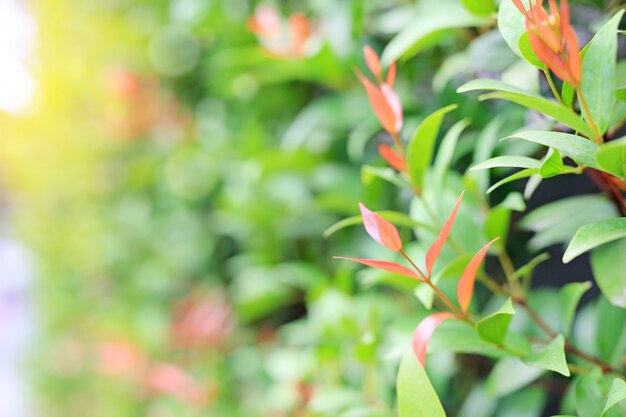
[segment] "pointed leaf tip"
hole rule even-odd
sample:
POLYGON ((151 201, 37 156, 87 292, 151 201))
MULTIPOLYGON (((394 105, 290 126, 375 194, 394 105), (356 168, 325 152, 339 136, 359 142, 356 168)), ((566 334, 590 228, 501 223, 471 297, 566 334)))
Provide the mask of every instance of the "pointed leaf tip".
POLYGON ((464 190, 457 200, 453 209, 445 223, 438 237, 428 250, 426 256, 426 266, 428 275, 430 275, 433 267, 439 254, 449 235, 457 213, 459 206, 464 194, 464 190))
POLYGON ((481 248, 472 258, 466 267, 457 285, 457 297, 463 313, 467 313, 473 294, 476 274, 487 253, 490 246, 500 238, 497 237, 481 248))
POLYGON ((355 69, 355 73, 365 88, 370 104, 383 129, 392 134, 397 134, 397 126, 399 123, 392 107, 387 98, 381 89, 373 83, 359 71, 355 69))
POLYGON ((380 244, 396 252, 400 252, 402 247, 402 243, 398 232, 394 225, 384 219, 379 215, 371 211, 361 203, 359 203, 365 229, 374 240, 380 244))
POLYGON ((380 83, 382 70, 379 58, 376 52, 368 44, 363 47, 364 58, 365 57, 366 64, 369 69, 380 83))
POLYGON ((424 366, 427 347, 430 339, 437 327, 445 320, 454 318, 453 314, 449 312, 439 312, 431 315, 422 320, 413 333, 412 346, 414 352, 419 362, 424 366))
POLYGON ((417 280, 422 281, 422 279, 413 271, 408 268, 393 262, 378 260, 374 260, 359 258, 353 258, 347 257, 335 256, 332 258, 347 260, 357 262, 362 264, 368 266, 383 270, 389 272, 406 276, 417 280))

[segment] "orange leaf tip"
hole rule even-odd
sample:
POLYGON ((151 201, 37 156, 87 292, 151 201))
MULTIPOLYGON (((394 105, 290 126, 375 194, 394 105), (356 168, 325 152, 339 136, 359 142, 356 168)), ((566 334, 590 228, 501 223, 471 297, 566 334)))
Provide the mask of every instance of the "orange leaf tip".
POLYGON ((487 253, 490 246, 500 238, 498 236, 482 247, 472 258, 466 267, 457 285, 457 297, 463 313, 467 313, 473 294, 476 274, 487 253))

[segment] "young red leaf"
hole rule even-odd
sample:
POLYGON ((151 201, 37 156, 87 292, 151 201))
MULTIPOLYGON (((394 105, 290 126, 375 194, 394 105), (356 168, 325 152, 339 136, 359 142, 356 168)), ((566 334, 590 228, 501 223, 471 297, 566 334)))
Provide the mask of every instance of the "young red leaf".
POLYGON ((467 312, 470 303, 473 295, 474 286, 475 282, 475 278, 477 271, 485 257, 489 248, 499 238, 497 237, 481 248, 472 258, 466 267, 457 285, 457 297, 463 313, 467 312))
POLYGON ((399 97, 393 89, 387 84, 382 84, 380 89, 387 102, 391 108, 393 112, 395 120, 394 129, 397 134, 401 130, 403 123, 403 111, 402 104, 399 97))
POLYGON ((422 281, 422 279, 413 271, 403 266, 396 263, 387 261, 345 257, 336 256, 333 258, 348 260, 356 262, 379 269, 398 274, 406 276, 417 280, 422 281))
POLYGON ((420 324, 417 327, 413 334, 412 345, 413 350, 419 362, 424 366, 427 347, 429 341, 436 328, 444 321, 448 319, 452 319, 456 316, 449 312, 439 312, 431 315, 422 320, 420 324))
POLYGON ((399 234, 395 226, 381 217, 381 216, 369 210, 361 203, 359 203, 360 210, 362 215, 364 225, 366 230, 371 237, 380 244, 396 252, 400 252, 402 244, 399 234))
POLYGON ((388 70, 387 75, 386 83, 389 87, 391 90, 393 87, 395 82, 396 74, 396 70, 397 70, 395 61, 390 66, 388 70))
POLYGON ((363 51, 365 59, 367 66, 378 82, 380 83, 382 78, 381 77, 382 70, 379 58, 375 51, 368 45, 364 45, 363 51))
POLYGON ((404 158, 400 155, 390 146, 386 144, 382 144, 378 146, 378 152, 387 163, 392 167, 397 170, 401 172, 406 172, 406 164, 404 158))
POLYGON ((440 252, 448 237, 453 224, 461 201, 464 194, 464 190, 459 197, 453 209, 445 223, 438 237, 435 242, 431 245, 427 252, 426 257, 426 266, 428 275, 430 276, 433 267, 440 252))
POLYGON ((376 116, 384 129, 391 134, 396 134, 396 116, 391 106, 388 102, 387 99, 380 88, 373 84, 370 80, 357 70, 354 71, 365 88, 371 106, 376 116))

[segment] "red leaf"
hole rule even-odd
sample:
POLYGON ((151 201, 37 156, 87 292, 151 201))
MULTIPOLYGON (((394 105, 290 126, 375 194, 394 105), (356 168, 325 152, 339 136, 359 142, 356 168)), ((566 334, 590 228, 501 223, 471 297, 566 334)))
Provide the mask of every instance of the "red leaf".
POLYGON ((294 13, 289 19, 289 33, 292 52, 295 56, 299 56, 303 55, 307 41, 309 37, 309 23, 307 17, 299 13, 294 13))
POLYGON ((391 134, 397 133, 396 128, 396 117, 391 106, 387 101, 387 99, 379 87, 375 86, 370 80, 357 70, 354 71, 365 88, 369 101, 376 116, 384 129, 391 134))
POLYGON ((390 66, 388 70, 386 82, 390 89, 393 88, 395 82, 396 74, 396 64, 394 61, 390 66))
POLYGON ((406 164, 404 158, 400 155, 390 146, 386 144, 382 144, 378 146, 378 152, 389 165, 395 169, 401 172, 406 172, 406 164))
POLYGON ((413 271, 403 266, 393 262, 378 260, 373 260, 358 258, 353 258, 336 256, 332 258, 354 261, 368 266, 405 276, 421 281, 423 280, 413 271))
POLYGON ((521 1, 522 0, 512 0, 515 5, 526 18, 529 19, 529 17, 525 8, 521 1))
POLYGON ((394 128, 396 133, 400 131, 402 127, 403 121, 403 113, 402 104, 398 95, 393 91, 389 85, 383 84, 380 89, 384 96, 387 102, 391 108, 394 114, 395 120, 395 124, 394 128))
POLYGON ((560 79, 569 83, 575 87, 576 83, 570 75, 568 67, 560 56, 553 51, 531 30, 532 31, 528 31, 530 44, 533 50, 539 59, 548 66, 548 68, 554 72, 560 79))
POLYGON ((461 201, 464 194, 464 190, 459 197, 453 209, 445 223, 438 237, 428 250, 426 256, 426 266, 428 275, 430 276, 433 267, 440 252, 448 237, 453 224, 461 201))
POLYGON ((397 230, 394 225, 384 219, 379 215, 369 210, 361 202, 359 205, 363 219, 363 223, 368 234, 376 241, 380 244, 396 252, 400 252, 401 250, 402 243, 397 230))
POLYGON ((375 51, 368 45, 364 45, 363 51, 365 58, 366 63, 369 69, 378 81, 380 84, 381 80, 381 76, 382 70, 379 58, 375 51))
POLYGON ((413 350, 419 362, 424 366, 427 346, 432 335, 436 328, 445 320, 455 318, 453 314, 449 312, 439 312, 431 315, 422 320, 420 324, 417 327, 413 334, 412 345, 413 350))
POLYGON ((481 248, 472 258, 466 267, 457 285, 457 297, 463 313, 466 313, 472 298, 475 282, 475 278, 477 271, 485 257, 489 248, 499 238, 497 237, 481 248))

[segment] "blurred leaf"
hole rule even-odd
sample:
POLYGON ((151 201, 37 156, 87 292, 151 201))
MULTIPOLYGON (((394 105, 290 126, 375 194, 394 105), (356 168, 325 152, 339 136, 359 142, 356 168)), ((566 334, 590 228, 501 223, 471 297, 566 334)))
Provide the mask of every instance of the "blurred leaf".
POLYGON ((532 274, 537 265, 546 260, 550 258, 549 254, 544 252, 537 256, 532 259, 526 264, 516 270, 512 277, 514 279, 519 279, 525 276, 532 274))
POLYGON ((390 168, 381 168, 368 165, 363 165, 361 169, 361 174, 362 182, 366 185, 370 184, 375 178, 379 178, 384 180, 400 188, 404 188, 408 186, 405 180, 394 170, 390 168))
POLYGON ((512 305, 510 297, 504 305, 496 312, 478 321, 476 327, 477 332, 481 338, 492 343, 500 345, 504 341, 512 316, 516 313, 512 305))
POLYGON ((496 11, 496 6, 493 0, 460 0, 464 7, 472 13, 478 16, 488 16, 496 11))
MULTIPOLYGON (((496 358, 500 358, 508 356, 512 356, 512 353, 498 348, 492 344, 483 340, 478 336, 477 332, 465 323, 457 320, 450 320, 442 324, 432 338, 429 345, 429 351, 432 352, 446 351, 475 354, 496 358)), ((509 333, 505 341, 505 345, 509 346, 517 343, 517 340, 513 340, 512 333, 509 333)), ((525 350, 522 345, 519 350, 525 350)))
POLYGON ((621 414, 615 414, 618 415, 623 415, 623 409, 621 412, 618 410, 614 410, 613 407, 626 400, 626 382, 618 378, 615 378, 612 383, 609 393, 608 398, 603 411, 601 417, 608 417, 608 413, 612 411, 617 411, 621 414))
POLYGON ((549 343, 538 351, 530 354, 521 359, 528 365, 554 371, 566 376, 570 376, 570 372, 567 365, 564 349, 564 339, 562 335, 558 335, 549 343))
POLYGON ((414 185, 420 189, 422 188, 425 174, 430 165, 434 149, 435 143, 444 115, 458 107, 455 105, 451 105, 436 111, 424 119, 417 128, 410 141, 408 147, 406 161, 409 175, 414 185))
POLYGON ((455 149, 459 138, 465 129, 470 123, 469 119, 466 118, 455 123, 448 131, 442 140, 433 164, 433 187, 439 190, 443 189, 448 171, 453 158, 455 149))
POLYGON ((427 44, 429 37, 447 29, 480 26, 488 24, 488 19, 476 16, 467 11, 459 2, 447 0, 427 0, 419 3, 416 17, 389 42, 382 55, 382 61, 386 65, 401 58, 408 59, 420 52, 427 44))
POLYGON ((576 386, 576 409, 579 417, 597 417, 602 414, 606 401, 603 395, 599 382, 601 372, 597 369, 586 375, 579 380, 576 386))
MULTIPOLYGON (((498 138, 498 133, 504 122, 504 119, 500 117, 496 117, 483 129, 478 139, 474 151, 473 160, 473 165, 476 165, 490 158, 498 138)), ((485 172, 471 172, 470 176, 476 179, 479 188, 482 193, 486 192, 489 186, 489 173, 485 172)))
POLYGON ((486 239, 493 239, 497 237, 501 238, 500 240, 495 242, 495 247, 503 247, 506 243, 508 236, 509 223, 511 211, 507 208, 502 206, 496 206, 490 210, 485 218, 483 228, 486 239))
POLYGON ((588 282, 576 282, 567 284, 560 289, 559 294, 561 311, 563 323, 562 330, 565 336, 569 335, 571 329, 571 325, 575 316, 576 308, 581 298, 591 287, 591 282, 587 281, 588 282))
POLYGON ((614 140, 602 145, 600 145, 595 155, 595 159, 598 165, 602 170, 622 178, 626 177, 626 137, 620 139, 614 140))
MULTIPOLYGON (((614 90, 616 74, 617 36, 617 29, 625 10, 621 10, 616 13, 596 34, 586 48, 586 52, 582 60, 582 75, 581 90, 588 105, 590 114, 601 135, 607 131, 615 100, 614 90)), ((583 112, 586 118, 587 114, 583 112)))
POLYGON ((473 387, 471 391, 464 401, 459 411, 458 415, 461 416, 484 417, 491 417, 495 411, 497 403, 496 399, 489 395, 483 383, 473 387))
MULTIPOLYGON (((524 16, 516 7, 512 1, 501 1, 499 7, 497 22, 498 22, 498 28, 502 36, 512 51, 522 58, 524 58, 519 49, 519 42, 522 35, 526 33, 525 20, 524 16)), ((529 6, 529 0, 522 0, 522 2, 527 9, 529 6)))
POLYGON ((480 100, 493 99, 497 98, 504 99, 514 102, 523 106, 545 114, 581 133, 588 137, 594 137, 593 132, 585 122, 579 118, 581 117, 570 109, 564 106, 532 93, 511 85, 496 80, 484 79, 477 79, 469 82, 458 88, 457 92, 461 93, 479 90, 487 90, 498 91, 495 93, 485 94, 479 97, 480 100))
POLYGON ((626 349, 626 310, 621 308, 616 307, 609 303, 604 297, 600 297, 596 309, 596 321, 594 324, 596 327, 596 333, 595 342, 597 346, 599 356, 610 364, 618 366, 621 366, 623 356, 626 349), (605 325, 610 322, 612 325, 605 325))
POLYGON ((604 296, 614 305, 622 308, 626 308, 626 281, 624 278, 624 271, 626 271, 626 237, 604 245, 593 250, 590 256, 591 267, 596 281, 604 296))
POLYGON ((563 262, 567 263, 581 254, 589 250, 612 241, 626 237, 626 217, 610 219, 595 223, 582 226, 576 233, 569 244, 563 256, 563 262))
POLYGON ((510 394, 529 384, 538 378, 545 371, 542 369, 528 366, 519 359, 514 357, 500 359, 494 366, 486 380, 486 388, 488 393, 495 397, 502 397, 510 394), (515 377, 510 377, 515 374, 515 377))
POLYGON ((400 364, 396 385, 397 393, 397 399, 398 417, 445 417, 446 415, 437 394, 431 384, 423 367, 416 359, 412 353, 406 353, 400 364))

